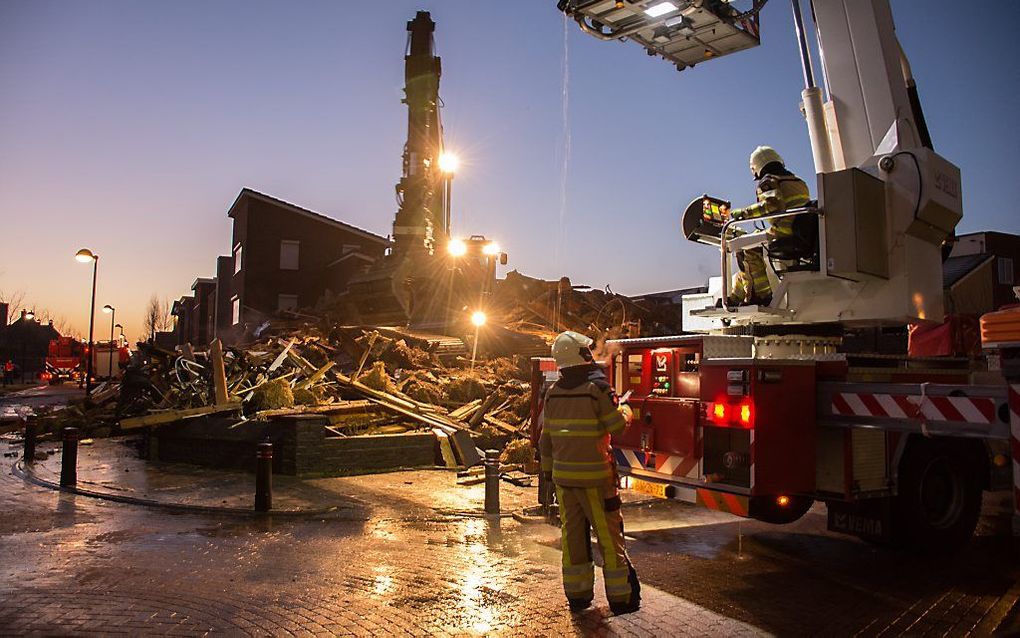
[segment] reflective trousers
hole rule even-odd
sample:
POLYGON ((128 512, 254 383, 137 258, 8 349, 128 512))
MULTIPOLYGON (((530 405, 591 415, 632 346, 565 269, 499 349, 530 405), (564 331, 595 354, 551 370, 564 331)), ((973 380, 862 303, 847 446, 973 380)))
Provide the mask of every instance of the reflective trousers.
POLYGON ((732 280, 731 292, 728 301, 735 304, 749 303, 770 298, 772 293, 762 248, 752 248, 741 252, 738 262, 739 272, 735 273, 732 280))
POLYGON ((562 569, 564 591, 569 600, 590 600, 594 593, 594 567, 592 558, 590 528, 595 530, 597 542, 603 561, 603 572, 607 598, 611 604, 625 605, 637 602, 639 595, 637 576, 626 554, 620 500, 615 487, 565 487, 556 485, 561 522, 562 569))

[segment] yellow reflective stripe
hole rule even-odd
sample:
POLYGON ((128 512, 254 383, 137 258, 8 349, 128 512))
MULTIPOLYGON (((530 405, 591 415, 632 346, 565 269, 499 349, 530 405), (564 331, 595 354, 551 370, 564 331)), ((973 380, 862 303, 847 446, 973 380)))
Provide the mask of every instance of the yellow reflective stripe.
POLYGON ((566 508, 564 505, 563 491, 561 487, 557 485, 555 487, 561 521, 561 544, 562 564, 565 568, 571 565, 570 554, 567 539, 567 517, 566 508))
POLYGON ((593 575, 594 564, 591 561, 586 563, 571 565, 563 565, 563 575, 593 575))
POLYGON ((609 467, 600 471, 564 471, 553 468, 553 476, 554 480, 559 479, 576 479, 580 480, 591 479, 601 479, 608 478, 612 475, 609 467))
POLYGON ((561 430, 556 430, 554 431, 549 431, 549 435, 554 438, 567 437, 576 437, 599 438, 605 435, 605 431, 583 431, 561 430))
POLYGON ((619 568, 616 556, 616 548, 612 541, 604 511, 604 503, 600 490, 593 488, 589 488, 585 490, 589 499, 596 535, 603 554, 604 563, 603 570, 614 570, 619 568))
POLYGON ((588 574, 567 575, 565 572, 562 577, 564 583, 581 583, 586 585, 594 580, 594 573, 588 574))
POLYGON ((568 466, 575 469, 582 469, 586 467, 589 469, 600 469, 608 464, 604 460, 592 461, 576 461, 554 460, 554 466, 568 466))
POLYGON ((546 418, 545 423, 549 425, 585 426, 598 425, 600 420, 593 418, 588 419, 578 418, 546 418))

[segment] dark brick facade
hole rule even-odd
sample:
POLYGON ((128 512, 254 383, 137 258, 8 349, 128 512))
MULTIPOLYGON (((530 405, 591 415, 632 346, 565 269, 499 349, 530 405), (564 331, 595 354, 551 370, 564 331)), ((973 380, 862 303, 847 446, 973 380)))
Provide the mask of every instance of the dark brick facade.
POLYGON ((265 318, 275 316, 280 306, 280 295, 295 295, 298 307, 313 307, 328 290, 335 293, 345 290, 350 276, 382 256, 389 242, 384 238, 307 210, 248 189, 243 189, 227 214, 234 220, 231 244, 232 255, 237 246, 241 246, 241 267, 232 277, 232 293, 239 298, 241 307, 240 323, 253 327, 265 318), (281 245, 283 241, 298 242, 298 263, 295 269, 281 269, 281 245))
POLYGON ((156 428, 149 437, 148 451, 151 459, 169 462, 182 462, 224 469, 254 471, 257 443, 268 441, 274 444, 274 472, 287 475, 306 476, 341 476, 401 468, 430 467, 437 463, 438 445, 433 433, 416 433, 343 437, 326 436, 328 420, 321 416, 298 415, 278 418, 265 422, 250 422, 238 427, 232 427, 237 420, 218 418, 194 419, 173 425, 156 428))

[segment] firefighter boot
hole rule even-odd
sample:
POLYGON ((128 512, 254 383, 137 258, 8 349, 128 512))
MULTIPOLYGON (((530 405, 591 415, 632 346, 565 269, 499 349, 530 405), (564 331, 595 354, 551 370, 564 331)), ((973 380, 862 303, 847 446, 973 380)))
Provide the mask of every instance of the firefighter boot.
POLYGON ((627 581, 631 588, 630 599, 626 602, 618 602, 610 601, 610 610, 616 615, 621 615, 635 612, 639 610, 640 606, 640 585, 636 572, 632 566, 628 564, 628 576, 627 581))

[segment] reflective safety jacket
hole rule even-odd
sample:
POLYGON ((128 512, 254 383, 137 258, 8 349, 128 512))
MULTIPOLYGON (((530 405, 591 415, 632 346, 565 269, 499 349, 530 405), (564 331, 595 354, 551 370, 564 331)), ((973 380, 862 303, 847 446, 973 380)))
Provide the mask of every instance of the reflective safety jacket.
POLYGON ((539 444, 542 472, 551 472, 554 484, 565 487, 595 487, 614 485, 615 469, 610 448, 610 435, 622 431, 626 425, 623 409, 618 406, 614 392, 597 366, 578 366, 564 369, 562 377, 546 394, 543 411, 543 426, 539 444))
MULTIPOLYGON (((747 207, 730 211, 734 219, 752 219, 806 205, 810 198, 809 189, 804 181, 787 171, 785 175, 765 174, 757 182, 757 203, 747 207)), ((774 238, 787 237, 793 235, 793 224, 795 217, 790 216, 771 220, 768 234, 774 238)))

